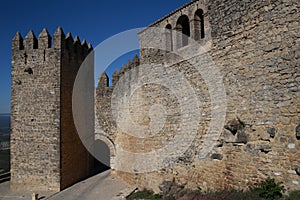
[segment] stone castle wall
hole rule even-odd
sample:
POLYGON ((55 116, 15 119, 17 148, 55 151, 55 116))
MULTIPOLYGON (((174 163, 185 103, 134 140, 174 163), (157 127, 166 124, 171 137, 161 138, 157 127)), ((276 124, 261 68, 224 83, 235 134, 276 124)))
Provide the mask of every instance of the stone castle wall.
MULTIPOLYGON (((158 186, 165 180, 174 180, 180 185, 185 185, 190 188, 215 189, 244 189, 270 176, 284 183, 288 190, 299 188, 300 158, 296 155, 300 154, 299 87, 299 4, 296 0, 278 1, 254 1, 196 0, 185 5, 149 26, 188 33, 189 38, 182 37, 176 33, 166 31, 161 38, 150 37, 152 42, 164 46, 160 49, 146 48, 151 30, 147 28, 139 33, 141 45, 140 59, 136 56, 113 75, 112 86, 108 86, 108 76, 104 73, 100 76, 95 99, 96 108, 95 139, 100 139, 107 143, 110 149, 112 171, 127 182, 158 191, 158 186), (173 147, 187 141, 190 134, 186 130, 196 134, 194 139, 183 153, 174 148, 169 159, 164 153, 147 159, 147 152, 156 152, 171 143, 177 135, 186 136, 173 147), (139 168, 131 165, 138 159, 138 155, 144 155, 139 167, 150 167, 158 161, 164 163, 150 172, 144 172, 139 168), (206 50, 186 59, 177 53, 193 52, 193 39, 206 50), (136 155, 129 157, 123 156, 117 151, 121 148, 136 155), (219 85, 214 69, 218 69, 223 85, 219 85), (210 129, 213 123, 222 125, 221 129, 210 129), (210 146, 205 146, 207 138, 213 141, 210 146), (210 150, 204 159, 202 154, 206 150, 210 150), (220 109, 225 107, 226 111, 224 117, 220 109), (184 77, 180 82, 177 72, 184 77), (224 86, 226 97, 221 94, 224 86), (152 66, 140 68, 140 64, 152 66), (215 99, 222 105, 216 105, 215 99), (191 123, 193 119, 198 119, 195 123, 191 123), (184 89, 184 84, 191 86, 184 89), (160 64, 166 65, 163 69, 160 64), (212 88, 216 83, 218 87, 212 88)), ((79 38, 63 34, 62 30, 58 28, 52 40, 46 29, 36 38, 31 30, 24 39, 18 32, 13 40, 12 57, 11 140, 11 185, 12 189, 60 190, 87 176, 92 166, 92 158, 83 146, 75 129, 72 110, 72 90, 75 78, 81 64, 92 48, 84 42, 80 43, 79 38)), ((81 111, 88 117, 80 122, 83 128, 92 132, 94 124, 89 112, 91 100, 86 100, 79 96, 77 104, 82 103, 81 111)), ((90 90, 91 82, 87 82, 86 92, 90 90)))
POLYGON ((18 32, 13 40, 12 56, 12 86, 11 111, 11 188, 22 190, 32 189, 37 190, 60 190, 72 184, 88 175, 91 162, 91 158, 83 146, 78 136, 74 125, 72 113, 72 94, 73 84, 78 70, 83 60, 90 50, 85 41, 81 44, 77 36, 74 41, 70 33, 66 37, 59 27, 53 36, 53 41, 46 29, 42 31, 37 39, 32 31, 28 33, 24 40, 18 32))
MULTIPOLYGON (((199 9, 203 10, 204 19, 205 37, 197 42, 205 47, 206 52, 186 60, 171 54, 168 50, 183 51, 189 49, 189 45, 183 47, 177 46, 177 40, 176 35, 172 35, 173 49, 168 46, 166 51, 143 48, 146 29, 140 33, 141 41, 141 64, 153 63, 160 64, 164 63, 182 73, 192 88, 194 93, 199 101, 200 113, 199 127, 195 139, 188 150, 176 160, 164 160, 165 166, 158 170, 148 173, 141 173, 132 168, 132 172, 116 172, 120 177, 129 182, 158 191, 158 186, 165 180, 175 180, 178 184, 193 188, 200 187, 205 190, 210 189, 244 189, 270 176, 284 183, 287 189, 291 190, 299 188, 300 178, 296 171, 300 170, 300 158, 296 155, 300 153, 299 130, 299 110, 300 106, 299 87, 299 21, 299 4, 295 1, 264 1, 260 2, 250 1, 219 1, 193 1, 155 23, 149 26, 165 28, 169 24, 176 31, 176 21, 182 15, 188 15, 191 30, 190 37, 196 39, 193 25, 194 13, 199 9), (203 159, 201 155, 204 142, 210 126, 214 120, 214 112, 218 110, 212 102, 211 92, 207 80, 215 80, 214 74, 206 74, 202 72, 211 69, 213 64, 217 65, 221 75, 226 92, 226 113, 224 127, 218 132, 220 136, 207 156, 203 159), (176 62, 170 62, 170 58, 175 58, 176 62), (213 63, 209 61, 208 56, 212 58, 213 63)), ((189 108, 190 99, 181 102, 173 91, 182 91, 182 87, 175 84, 172 89, 166 87, 161 83, 150 83, 136 88, 133 82, 137 77, 142 80, 149 80, 148 73, 154 71, 153 80, 157 77, 167 80, 173 78, 166 70, 162 73, 154 68, 149 71, 136 67, 121 76, 117 70, 113 77, 113 86, 108 87, 108 77, 104 74, 100 77, 96 101, 98 122, 103 132, 114 144, 131 152, 141 153, 158 150, 169 143, 182 128, 189 124, 182 117, 182 106, 189 108), (120 111, 127 109, 129 115, 123 123, 162 127, 160 123, 155 124, 153 120, 161 114, 160 104, 164 109, 166 116, 163 128, 155 135, 143 139, 132 136, 142 130, 137 126, 129 126, 122 130, 112 114, 113 107, 110 102, 113 97, 122 102, 129 102, 123 107, 119 107, 120 111), (149 116, 149 111, 153 112, 153 104, 158 111, 149 116), (116 85, 120 92, 115 94, 116 85), (118 85, 117 80, 121 80, 123 84, 118 85)), ((117 159, 124 159, 130 166, 130 159, 116 156, 117 159)), ((146 160, 144 165, 150 165, 151 161, 146 160)), ((216 98, 219 88, 215 88, 216 98)), ((186 111, 193 114, 193 109, 186 111)))

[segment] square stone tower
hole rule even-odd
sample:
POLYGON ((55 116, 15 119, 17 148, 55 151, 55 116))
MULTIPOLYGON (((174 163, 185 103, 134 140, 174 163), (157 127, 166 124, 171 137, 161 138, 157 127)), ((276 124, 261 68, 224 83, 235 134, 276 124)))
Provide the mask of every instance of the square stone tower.
POLYGON ((61 28, 58 28, 53 36, 53 41, 46 28, 42 31, 37 39, 32 31, 28 33, 24 40, 18 32, 13 39, 12 44, 12 86, 11 109, 11 188, 18 190, 52 190, 59 191, 88 176, 91 170, 93 163, 93 159, 83 145, 77 133, 74 123, 72 111, 72 90, 76 75, 84 59, 92 49, 91 45, 87 45, 85 40, 81 43, 77 36, 73 39, 70 33, 65 36, 61 28))

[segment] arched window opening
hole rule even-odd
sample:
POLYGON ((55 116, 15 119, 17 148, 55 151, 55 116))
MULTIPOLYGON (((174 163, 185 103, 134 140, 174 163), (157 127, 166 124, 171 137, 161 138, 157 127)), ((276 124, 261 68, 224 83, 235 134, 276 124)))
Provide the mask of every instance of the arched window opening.
POLYGON ((205 37, 204 22, 204 17, 203 10, 199 9, 195 12, 194 19, 194 24, 195 38, 194 38, 196 41, 204 38, 205 37))
POLYGON ((179 36, 177 38, 177 44, 178 48, 188 45, 188 40, 190 36, 190 30, 189 19, 186 15, 182 15, 178 20, 176 25, 176 29, 179 33, 179 36))
POLYGON ((172 31, 172 27, 169 23, 166 27, 166 50, 172 51, 173 50, 173 46, 172 31))

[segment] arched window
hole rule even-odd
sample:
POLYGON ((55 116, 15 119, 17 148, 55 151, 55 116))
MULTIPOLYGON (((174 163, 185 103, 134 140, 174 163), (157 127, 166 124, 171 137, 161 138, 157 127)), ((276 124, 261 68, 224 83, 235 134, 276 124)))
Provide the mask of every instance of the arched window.
POLYGON ((188 39, 190 36, 190 30, 189 19, 186 15, 182 15, 182 17, 181 15, 177 21, 176 28, 176 29, 179 33, 177 39, 177 47, 179 48, 188 45, 188 39))
POLYGON ((205 36, 204 23, 204 19, 203 10, 199 9, 195 12, 194 19, 194 24, 195 38, 194 38, 196 41, 204 38, 205 36))
POLYGON ((169 23, 166 27, 166 50, 172 51, 173 50, 173 46, 172 31, 172 27, 169 23))

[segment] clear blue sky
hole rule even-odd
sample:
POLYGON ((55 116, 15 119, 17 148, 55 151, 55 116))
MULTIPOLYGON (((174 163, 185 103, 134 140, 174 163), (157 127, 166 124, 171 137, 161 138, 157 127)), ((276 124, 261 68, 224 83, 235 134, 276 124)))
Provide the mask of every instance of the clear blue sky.
MULTIPOLYGON (((77 34, 81 40, 85 39, 95 46, 106 39, 118 33, 129 29, 143 27, 148 25, 184 4, 189 2, 189 0, 174 0, 170 1, 156 0, 113 0, 115 1, 105 0, 101 1, 97 0, 91 0, 81 1, 77 0, 69 1, 58 0, 44 1, 31 0, 27 1, 16 0, 14 1, 5 1, 1 2, 0 11, 0 25, 1 29, 0 40, 0 67, 1 71, 0 76, 0 113, 6 113, 10 112, 11 58, 11 40, 18 30, 24 38, 31 28, 35 33, 37 37, 43 27, 47 28, 52 36, 58 26, 62 27, 65 33, 70 32, 75 36, 77 34)), ((117 67, 128 60, 128 57, 124 56, 113 63, 117 67)), ((128 55, 130 59, 133 55, 128 55)))

